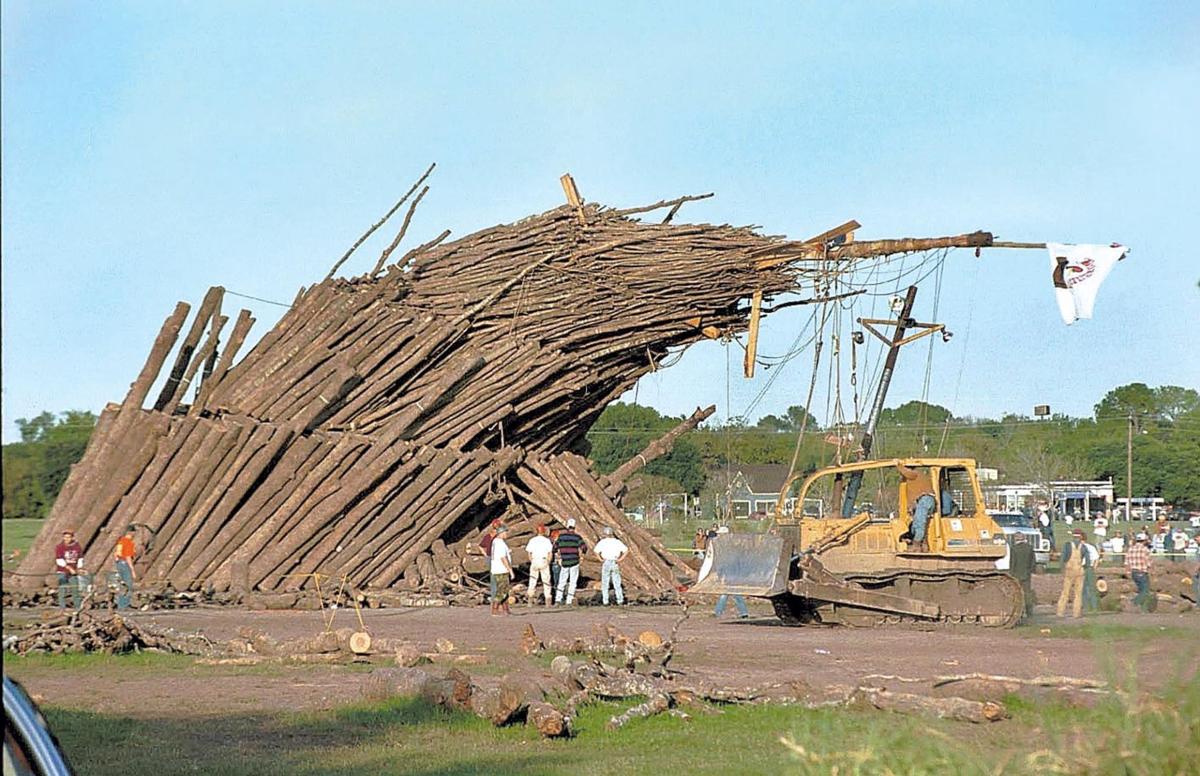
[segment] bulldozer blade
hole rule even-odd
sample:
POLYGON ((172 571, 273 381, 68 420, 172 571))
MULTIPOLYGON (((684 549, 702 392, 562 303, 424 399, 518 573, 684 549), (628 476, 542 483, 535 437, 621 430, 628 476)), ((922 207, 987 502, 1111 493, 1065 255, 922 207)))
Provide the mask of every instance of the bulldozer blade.
POLYGON ((741 534, 721 534, 710 542, 708 550, 712 555, 710 568, 707 558, 704 565, 708 570, 690 590, 694 592, 708 594, 727 594, 760 597, 772 597, 787 592, 788 570, 791 559, 783 538, 775 535, 741 534))

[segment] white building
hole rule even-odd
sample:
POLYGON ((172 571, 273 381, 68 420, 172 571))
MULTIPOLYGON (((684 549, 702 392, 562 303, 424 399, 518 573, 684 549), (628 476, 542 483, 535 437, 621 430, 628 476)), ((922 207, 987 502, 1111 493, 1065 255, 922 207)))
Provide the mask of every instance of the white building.
POLYGON ((1059 515, 1070 513, 1082 517, 1099 511, 1112 516, 1115 501, 1113 483, 1111 478, 1105 480, 1084 481, 1080 480, 1056 481, 1048 483, 1049 492, 1043 484, 1027 483, 1005 484, 982 486, 987 507, 1010 511, 1019 511, 1023 509, 1035 509, 1038 504, 1047 504, 1059 515))

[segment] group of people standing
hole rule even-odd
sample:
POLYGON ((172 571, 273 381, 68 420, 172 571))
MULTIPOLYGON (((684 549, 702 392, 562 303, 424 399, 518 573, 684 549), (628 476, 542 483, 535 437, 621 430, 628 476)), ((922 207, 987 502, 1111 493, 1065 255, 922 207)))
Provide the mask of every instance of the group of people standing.
MULTIPOLYGON (((541 523, 536 528, 536 533, 524 547, 529 559, 528 605, 535 605, 539 583, 544 588, 544 606, 573 604, 579 579, 581 561, 588 548, 583 538, 576 529, 576 521, 572 518, 567 520, 563 529, 551 532, 541 523)), ((490 560, 491 611, 493 615, 510 614, 510 602, 515 575, 512 559, 512 551, 507 542, 508 528, 499 520, 494 520, 478 544, 490 560)), ((618 606, 625 603, 619 564, 627 555, 629 548, 613 534, 612 528, 606 526, 603 537, 592 551, 602 562, 601 569, 602 603, 609 605, 611 586, 618 606)))
MULTIPOLYGON (((84 550, 76 539, 73 529, 65 529, 62 535, 62 540, 55 548, 55 566, 57 582, 57 596, 59 608, 66 608, 66 600, 70 597, 73 608, 80 609, 83 604, 85 590, 91 582, 84 569, 84 550)), ((135 558, 137 553, 134 538, 134 527, 129 525, 114 547, 113 556, 116 592, 116 606, 120 611, 130 608, 136 577, 135 558)))
MULTIPOLYGON (((1096 571, 1101 555, 1097 545, 1087 540, 1084 530, 1075 529, 1062 548, 1060 557, 1063 576, 1063 587, 1055 610, 1059 617, 1065 616, 1068 603, 1071 607, 1073 617, 1079 618, 1083 611, 1099 611, 1099 604, 1096 571)), ((1144 612, 1152 609, 1153 594, 1150 587, 1151 557, 1149 536, 1143 532, 1139 532, 1124 553, 1124 567, 1137 588, 1133 603, 1144 612)))

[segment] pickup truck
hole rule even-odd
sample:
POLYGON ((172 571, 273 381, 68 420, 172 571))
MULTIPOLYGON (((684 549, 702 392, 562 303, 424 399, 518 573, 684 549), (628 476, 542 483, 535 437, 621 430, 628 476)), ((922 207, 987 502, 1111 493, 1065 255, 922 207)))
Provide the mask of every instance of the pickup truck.
POLYGON ((1010 544, 1013 536, 1018 533, 1026 535, 1033 546, 1035 551, 1035 562, 1039 565, 1044 565, 1049 562, 1050 554, 1050 542, 1042 534, 1034 524, 1032 518, 1018 512, 1002 512, 989 510, 989 514, 993 520, 1002 530, 1010 544))

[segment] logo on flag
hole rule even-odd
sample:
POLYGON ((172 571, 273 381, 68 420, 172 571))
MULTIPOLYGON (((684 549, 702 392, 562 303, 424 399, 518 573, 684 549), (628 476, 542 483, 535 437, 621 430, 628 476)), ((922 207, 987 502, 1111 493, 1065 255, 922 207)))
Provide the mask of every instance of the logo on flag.
POLYGON ((1061 317, 1068 326, 1079 319, 1090 319, 1098 289, 1117 262, 1123 259, 1128 252, 1127 248, 1115 243, 1109 246, 1056 244, 1048 242, 1047 247, 1050 256, 1054 289, 1061 317))

